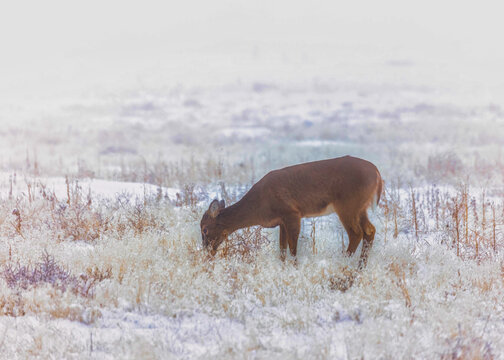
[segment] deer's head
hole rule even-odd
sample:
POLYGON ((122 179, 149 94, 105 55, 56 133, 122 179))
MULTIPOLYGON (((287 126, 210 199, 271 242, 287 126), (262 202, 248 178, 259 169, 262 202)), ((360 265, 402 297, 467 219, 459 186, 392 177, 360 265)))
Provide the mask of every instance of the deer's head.
POLYGON ((227 236, 224 228, 222 224, 217 221, 218 216, 221 210, 225 208, 225 204, 224 200, 219 201, 216 199, 213 200, 208 209, 204 214, 200 223, 201 230, 202 236, 203 247, 210 250, 211 254, 215 255, 219 246, 227 236))

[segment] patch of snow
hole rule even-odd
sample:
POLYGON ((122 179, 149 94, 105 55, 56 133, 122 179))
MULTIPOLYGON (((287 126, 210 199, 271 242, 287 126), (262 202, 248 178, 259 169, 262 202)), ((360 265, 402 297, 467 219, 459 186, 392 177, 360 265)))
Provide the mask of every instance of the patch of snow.
MULTIPOLYGON (((170 200, 176 200, 176 194, 180 192, 179 188, 160 187, 152 184, 104 180, 100 179, 80 179, 75 182, 71 181, 70 186, 71 191, 77 184, 80 188, 81 194, 85 196, 90 192, 92 197, 113 199, 120 195, 126 195, 131 198, 140 197, 147 195, 156 194, 160 189, 164 195, 168 196, 170 200)), ((26 178, 20 179, 18 177, 12 187, 12 196, 27 195, 29 183, 32 191, 37 191, 36 186, 41 184, 47 189, 53 192, 59 200, 67 198, 67 188, 66 179, 62 177, 38 178, 26 178)), ((5 197, 9 195, 10 187, 10 179, 14 175, 7 173, 0 173, 0 197, 5 197)))
POLYGON ((255 139, 268 136, 271 134, 271 130, 263 127, 231 127, 218 130, 215 135, 236 140, 246 140, 255 139))

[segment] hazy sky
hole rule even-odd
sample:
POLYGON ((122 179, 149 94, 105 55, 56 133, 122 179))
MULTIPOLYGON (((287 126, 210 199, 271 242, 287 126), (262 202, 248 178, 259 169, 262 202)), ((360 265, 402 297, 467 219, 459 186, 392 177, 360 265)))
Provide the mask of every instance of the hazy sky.
POLYGON ((502 39, 504 33, 503 16, 496 2, 479 1, 475 2, 428 0, 415 2, 405 1, 305 1, 243 0, 194 1, 53 1, 14 1, 0 5, 0 95, 4 97, 64 94, 68 92, 149 86, 208 83, 255 79, 308 77, 330 74, 333 68, 344 65, 347 72, 369 64, 391 61, 435 63, 472 64, 477 74, 480 64, 504 62, 502 39))

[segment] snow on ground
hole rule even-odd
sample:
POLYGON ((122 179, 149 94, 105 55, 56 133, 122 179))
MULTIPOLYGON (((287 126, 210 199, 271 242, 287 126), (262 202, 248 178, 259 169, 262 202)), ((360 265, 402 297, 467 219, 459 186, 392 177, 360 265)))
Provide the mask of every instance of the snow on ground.
MULTIPOLYGON (((64 356, 104 359, 125 358, 157 358, 161 357, 192 358, 237 357, 242 352, 252 356, 285 357, 309 357, 313 352, 313 344, 318 342, 327 345, 325 356, 337 359, 347 359, 345 335, 345 321, 354 321, 344 317, 335 321, 342 324, 337 328, 331 327, 332 318, 320 319, 320 323, 311 328, 309 332, 291 332, 287 333, 280 328, 273 328, 270 333, 258 334, 242 322, 226 318, 218 318, 196 313, 182 313, 175 317, 170 317, 129 312, 116 312, 104 312, 99 323, 91 327, 78 322, 61 319, 51 321, 49 327, 46 320, 33 316, 26 316, 22 318, 5 318, 0 324, 6 328, 0 330, 3 337, 3 344, 19 347, 30 346, 31 340, 28 336, 20 339, 19 334, 23 332, 44 335, 42 352, 55 357, 64 356), (293 352, 293 343, 297 349, 293 352), (68 349, 69 342, 73 346, 68 349)), ((337 308, 327 316, 338 314, 337 308)), ((36 355, 35 348, 32 354, 36 355)))
MULTIPOLYGON (((504 289, 501 273, 502 256, 500 251, 483 260, 473 260, 469 253, 462 260, 442 239, 450 233, 436 231, 432 221, 421 227, 420 239, 416 240, 412 226, 406 218, 411 211, 408 204, 412 190, 418 194, 418 212, 427 212, 421 200, 433 191, 432 186, 397 190, 401 203, 398 238, 394 239, 390 225, 385 239, 382 209, 376 209, 370 216, 379 229, 367 269, 358 275, 353 286, 345 292, 333 287, 333 281, 356 267, 357 257, 347 258, 341 252, 341 227, 334 215, 316 219, 316 254, 312 247, 312 220, 304 220, 299 246, 298 265, 278 261, 278 231, 262 231, 271 240, 249 261, 233 258, 219 257, 213 262, 205 260, 199 246, 199 216, 209 203, 201 201, 192 207, 174 207, 173 199, 146 209, 160 220, 153 229, 137 235, 112 231, 91 242, 65 240, 55 243, 43 228, 25 228, 23 238, 7 231, 11 226, 6 224, 1 228, 6 240, 0 249, 4 262, 10 250, 19 261, 37 261, 40 253, 47 250, 76 274, 90 268, 104 269, 110 266, 113 276, 98 284, 93 298, 83 298, 67 293, 57 293, 49 286, 21 291, 20 295, 2 284, 4 299, 17 299, 26 316, 0 316, 0 344, 4 358, 42 356, 110 359, 117 358, 328 358, 341 359, 361 357, 440 357, 455 354, 486 357, 498 355, 502 351, 503 309, 500 303, 504 289)), ((95 200, 112 199, 125 191, 143 197, 145 185, 112 181, 82 180, 83 188, 90 186, 95 200)), ((66 191, 65 179, 46 178, 56 191, 66 191)), ((452 187, 440 188, 441 193, 457 194, 452 187)), ((211 187, 206 192, 215 195, 219 191, 211 187)), ((1 197, 7 201, 4 185, 1 197)), ((26 198, 27 194, 17 193, 18 198, 26 198)), ((150 188, 155 195, 157 187, 150 188)))
POLYGON ((250 140, 266 136, 269 136, 271 131, 269 129, 257 127, 256 128, 252 127, 243 127, 241 128, 226 128, 221 130, 214 135, 218 136, 222 136, 225 138, 231 138, 235 140, 250 140))
POLYGON ((13 181, 12 192, 13 197, 19 196, 28 192, 28 185, 35 187, 34 185, 42 184, 49 191, 54 193, 59 200, 66 200, 67 196, 67 182, 70 181, 68 185, 71 188, 78 185, 83 195, 91 194, 98 199, 103 198, 113 199, 120 195, 126 196, 130 198, 141 198, 147 195, 157 194, 159 190, 160 192, 174 202, 180 190, 175 188, 166 188, 144 183, 125 182, 86 178, 78 180, 67 180, 66 178, 56 177, 47 178, 43 177, 32 177, 21 179, 14 173, 0 173, 0 197, 5 197, 9 196, 10 188, 10 182, 13 181))
MULTIPOLYGON (((95 281, 92 294, 83 294, 80 286, 74 292, 46 283, 24 289, 0 279, 0 358, 52 357, 57 358, 381 358, 498 357, 503 352, 502 203, 502 166, 500 150, 504 133, 501 105, 482 93, 473 97, 467 88, 427 86, 428 80, 416 84, 337 81, 333 80, 298 83, 236 83, 220 87, 141 90, 83 99, 67 99, 30 110, 30 103, 20 103, 18 108, 0 105, 1 120, 19 116, 18 121, 5 121, 0 133, 0 266, 35 266, 47 252, 57 264, 71 272, 79 286, 95 281), (386 182, 382 203, 370 216, 379 231, 367 267, 348 290, 340 292, 339 281, 354 273, 358 257, 347 258, 341 253, 347 238, 335 216, 303 221, 297 266, 278 259, 278 230, 261 231, 268 241, 248 259, 220 254, 213 262, 202 252, 199 222, 211 199, 224 198, 231 204, 269 170, 297 163, 350 154, 376 162, 386 182), (459 257, 454 242, 454 206, 463 205, 462 186, 469 186, 467 237, 462 223, 459 257), (496 214, 496 250, 492 243, 492 208, 496 214), (56 195, 58 202, 42 197, 43 188, 56 195), (68 190, 76 205, 67 206, 68 190), (419 234, 415 235, 414 209, 419 234), (88 193, 93 205, 87 206, 88 193)), ((252 235, 239 233, 234 240, 252 235)))

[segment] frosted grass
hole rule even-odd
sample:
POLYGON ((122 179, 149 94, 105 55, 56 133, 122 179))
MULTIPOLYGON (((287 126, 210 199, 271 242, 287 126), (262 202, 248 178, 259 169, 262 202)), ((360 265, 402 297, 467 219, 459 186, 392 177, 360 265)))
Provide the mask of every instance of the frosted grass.
MULTIPOLYGON (((167 200, 160 204, 151 203, 145 210, 156 219, 153 226, 138 235, 130 229, 121 233, 113 229, 91 243, 65 240, 55 242, 48 229, 34 227, 26 230, 23 237, 9 235, 1 245, 0 252, 4 264, 10 252, 18 262, 35 262, 43 251, 47 251, 74 274, 83 274, 90 268, 111 269, 112 277, 97 283, 93 298, 87 298, 46 285, 21 291, 9 288, 0 278, 2 311, 23 311, 23 316, 2 316, 0 332, 3 356, 97 357, 101 358, 170 357, 274 358, 437 357, 456 355, 489 357, 498 355, 504 347, 502 338, 504 309, 501 303, 504 286, 501 255, 481 261, 458 258, 452 249, 434 240, 417 240, 402 231, 398 238, 383 242, 383 233, 379 231, 367 267, 356 279, 353 286, 346 292, 335 290, 330 281, 357 267, 357 257, 347 258, 342 254, 337 222, 333 217, 325 217, 316 224, 316 254, 312 253, 309 221, 304 221, 297 267, 288 261, 284 264, 279 261, 277 231, 262 230, 272 240, 248 261, 235 257, 208 259, 206 254, 199 250, 199 214, 204 207, 176 207, 167 200)), ((5 237, 9 224, 0 226, 5 237)), ((374 216, 381 217, 379 208, 374 216)))
POLYGON ((436 89, 423 86, 362 84, 315 81, 308 84, 240 84, 209 88, 136 91, 97 98, 71 99, 33 109, 26 103, 0 109, 0 119, 16 119, 3 122, 0 149, 0 265, 34 266, 46 251, 71 274, 93 282, 92 295, 87 297, 43 283, 26 289, 11 288, 0 275, 0 358, 112 358, 498 358, 504 350, 503 334, 502 180, 501 141, 504 137, 501 106, 462 89, 436 89), (379 228, 367 268, 355 278, 353 286, 343 293, 334 287, 337 280, 355 270, 358 257, 348 258, 341 253, 347 236, 334 216, 315 220, 315 250, 313 254, 312 221, 303 221, 298 251, 298 265, 279 262, 278 230, 261 230, 270 241, 247 259, 219 254, 212 262, 202 250, 198 223, 210 199, 218 197, 232 203, 269 170, 305 161, 350 154, 375 161, 385 179, 387 191, 382 200, 398 201, 398 237, 394 239, 392 215, 385 215, 383 206, 376 209, 370 220, 379 228), (453 245, 453 220, 450 205, 466 184, 476 205, 470 208, 470 243, 463 244, 459 258, 453 245), (497 209, 497 250, 489 246, 491 214, 487 207, 486 230, 482 231, 482 192, 497 209), (437 222, 432 211, 432 191, 439 191, 442 201, 437 222), (417 201, 419 236, 415 238, 411 201, 412 191, 417 201), (475 233, 484 238, 477 256, 473 241, 475 233), (57 199, 43 198, 42 186, 57 199), (23 219, 17 231, 16 208, 23 219), (70 201, 64 176, 70 178, 70 201))

